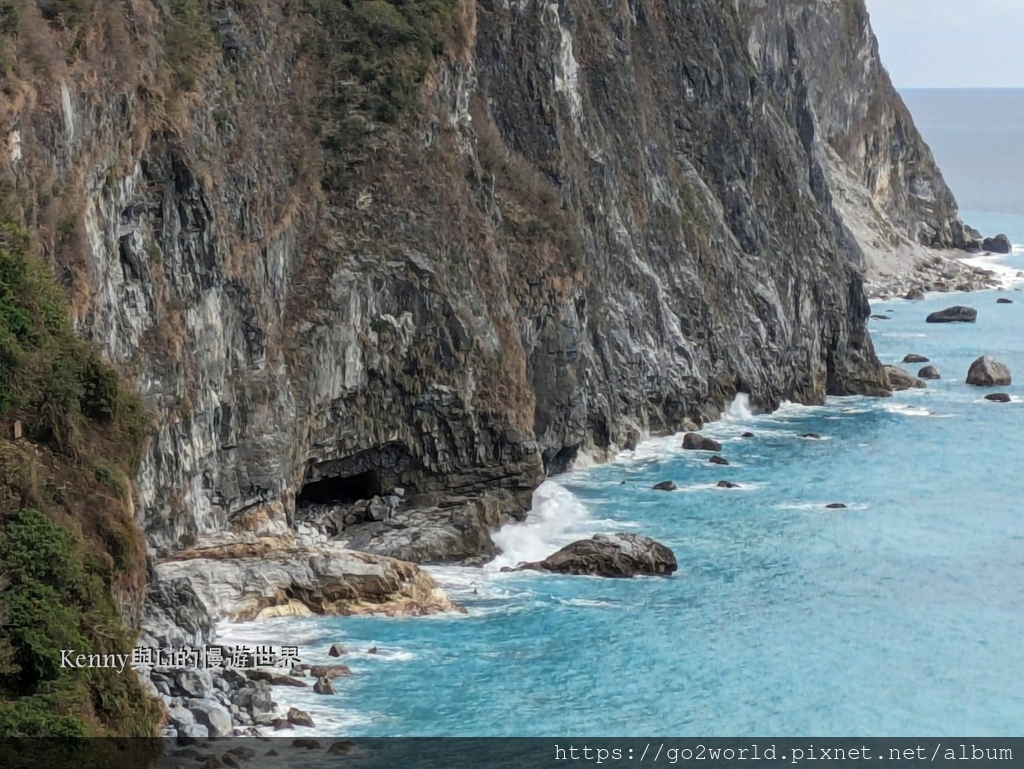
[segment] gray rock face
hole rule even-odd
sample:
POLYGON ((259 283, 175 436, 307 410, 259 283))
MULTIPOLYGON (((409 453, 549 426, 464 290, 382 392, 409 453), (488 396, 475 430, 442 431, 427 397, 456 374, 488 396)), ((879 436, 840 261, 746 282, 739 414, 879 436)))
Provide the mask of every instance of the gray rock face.
MULTIPOLYGON (((152 87, 141 100, 119 69, 83 62, 62 70, 68 106, 54 102, 57 84, 9 118, 19 128, 22 159, 2 173, 21 190, 45 189, 56 172, 68 182, 48 216, 84 225, 49 255, 73 285, 76 328, 136 378, 156 426, 137 481, 140 518, 158 557, 219 535, 279 536, 292 526, 297 506, 332 493, 340 504, 379 497, 368 518, 387 524, 390 491, 475 497, 500 490, 507 519, 521 517, 543 475, 567 468, 580 451, 604 458, 644 434, 674 431, 688 418, 703 424, 740 390, 768 409, 785 399, 819 403, 826 394, 886 393, 885 379, 864 326, 868 314, 857 242, 836 207, 834 172, 842 166, 907 238, 931 244, 956 244, 954 204, 881 66, 861 3, 699 0, 670 4, 508 3, 479 0, 459 44, 426 77, 423 115, 404 115, 394 128, 359 113, 372 129, 374 151, 324 150, 302 116, 316 111, 304 95, 318 93, 320 71, 287 13, 271 32, 257 7, 233 11, 229 33, 197 73, 204 107, 173 107, 152 87), (325 162, 360 168, 354 187, 340 190, 321 184, 325 162), (146 122, 174 111, 174 132, 146 122)), ((140 42, 133 79, 154 83, 161 66, 140 42)))
POLYGON ((1012 381, 1011 373, 1006 365, 989 356, 981 356, 970 365, 966 380, 967 384, 986 387, 1011 385, 1012 381))
POLYGON ((893 390, 899 391, 913 388, 916 389, 926 388, 927 384, 919 378, 900 368, 893 366, 886 366, 886 371, 889 378, 889 383, 893 390))
POLYGON ((964 306, 955 306, 929 314, 926 319, 926 322, 931 323, 975 322, 977 317, 977 310, 973 308, 964 306))
POLYGON ((932 364, 921 368, 918 372, 918 377, 923 380, 937 380, 941 379, 941 374, 938 368, 932 364))
POLYGON ((586 575, 608 577, 631 577, 639 575, 670 576, 677 568, 677 563, 674 555, 670 549, 650 538, 633 534, 617 534, 613 535, 596 535, 590 539, 574 542, 540 562, 521 565, 519 569, 548 571, 564 574, 586 575))
POLYGON ((682 448, 689 450, 714 451, 720 451, 722 447, 720 443, 712 439, 693 432, 685 434, 683 441, 682 448))
POLYGON ((214 632, 214 621, 207 608, 196 594, 188 580, 180 579, 154 581, 149 590, 141 623, 144 630, 143 644, 153 648, 203 647, 212 640, 214 632))

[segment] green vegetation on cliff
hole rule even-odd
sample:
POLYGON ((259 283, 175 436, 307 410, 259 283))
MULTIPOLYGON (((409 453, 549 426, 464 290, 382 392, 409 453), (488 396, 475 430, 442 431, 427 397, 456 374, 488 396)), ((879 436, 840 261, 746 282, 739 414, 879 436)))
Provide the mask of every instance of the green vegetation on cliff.
POLYGON ((121 616, 141 597, 144 583, 143 547, 132 514, 129 477, 138 469, 147 421, 140 401, 90 347, 74 335, 64 300, 48 269, 34 251, 28 234, 9 220, 0 221, 0 557, 0 736, 152 736, 159 718, 158 706, 147 698, 131 671, 61 668, 61 648, 99 654, 130 653, 133 639, 121 616))

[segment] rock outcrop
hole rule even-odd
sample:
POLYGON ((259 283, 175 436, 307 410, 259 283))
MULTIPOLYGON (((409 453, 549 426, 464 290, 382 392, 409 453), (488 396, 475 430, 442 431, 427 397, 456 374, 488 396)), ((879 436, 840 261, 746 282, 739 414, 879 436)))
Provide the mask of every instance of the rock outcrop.
POLYGON ((929 314, 925 321, 929 323, 949 323, 958 322, 971 323, 976 322, 977 316, 977 310, 973 308, 964 306, 957 305, 929 314))
POLYGON ((392 558, 348 550, 333 544, 313 549, 288 549, 276 543, 270 546, 248 545, 227 546, 183 553, 155 565, 157 577, 162 580, 187 579, 210 613, 217 618, 240 620, 294 613, 420 615, 457 610, 432 577, 413 564, 392 558))
POLYGON ((1011 372, 1007 366, 988 355, 977 358, 970 366, 965 382, 970 385, 989 387, 1010 385, 1012 381, 1011 372))
POLYGON ((617 534, 613 535, 596 535, 590 539, 577 541, 563 548, 542 561, 520 565, 517 570, 537 570, 565 574, 626 578, 640 575, 669 576, 678 569, 676 558, 670 549, 650 538, 633 534, 617 534))
POLYGON ((722 447, 721 443, 710 438, 691 431, 685 435, 681 448, 688 450, 711 451, 720 451, 722 447))
POLYGON ((998 254, 1010 254, 1012 251, 1012 244, 1006 234, 1000 234, 993 237, 984 239, 982 245, 983 250, 998 254))
POLYGON ((894 366, 886 366, 886 370, 889 380, 890 385, 893 390, 900 391, 910 389, 917 389, 926 388, 927 384, 921 379, 898 367, 894 366))

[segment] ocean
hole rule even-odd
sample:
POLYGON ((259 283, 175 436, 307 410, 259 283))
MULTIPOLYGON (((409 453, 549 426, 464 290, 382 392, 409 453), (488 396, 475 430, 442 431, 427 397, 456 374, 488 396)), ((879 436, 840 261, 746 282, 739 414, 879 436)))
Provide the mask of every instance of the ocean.
MULTIPOLYGON (((277 699, 310 712, 320 732, 346 736, 667 735, 677 736, 1012 735, 1024 725, 1024 699, 1015 688, 1024 677, 1024 520, 1020 504, 1024 397, 1019 383, 1007 388, 1014 402, 994 404, 963 382, 972 359, 991 353, 1024 379, 1024 292, 932 296, 922 302, 877 301, 872 309, 891 318, 871 321, 872 336, 882 362, 897 363, 908 353, 924 354, 941 370, 943 379, 887 399, 833 398, 822 408, 786 405, 773 415, 753 415, 742 396, 706 433, 722 441, 729 467, 709 466, 704 455, 681 451, 681 435, 651 440, 609 462, 549 479, 538 491, 530 521, 498 533, 507 554, 484 569, 431 568, 469 614, 423 618, 288 618, 230 627, 228 642, 298 644, 305 662, 325 662, 329 644, 344 642, 353 672, 330 698, 307 690, 275 689, 277 699), (681 567, 673 577, 624 580, 499 573, 504 564, 543 557, 570 540, 598 532, 627 531, 653 536, 673 548, 681 567), (927 313, 959 302, 978 308, 977 324, 927 325, 927 313), (650 489, 661 480, 673 480, 680 490, 668 493, 650 489), (740 484, 739 489, 717 489, 720 478, 740 484)), ((904 96, 973 227, 1024 243, 1024 92, 910 91, 904 96)), ((1004 263, 1024 270, 1024 257, 1014 255, 1004 263)))

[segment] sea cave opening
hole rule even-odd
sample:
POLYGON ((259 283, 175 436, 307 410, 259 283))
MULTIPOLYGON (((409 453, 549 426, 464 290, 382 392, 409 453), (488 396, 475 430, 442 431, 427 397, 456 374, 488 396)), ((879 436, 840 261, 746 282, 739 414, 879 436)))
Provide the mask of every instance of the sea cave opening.
POLYGON ((380 494, 380 483, 376 472, 371 470, 350 476, 331 476, 305 483, 296 499, 297 507, 303 507, 314 504, 345 505, 352 504, 360 500, 369 499, 380 494))

